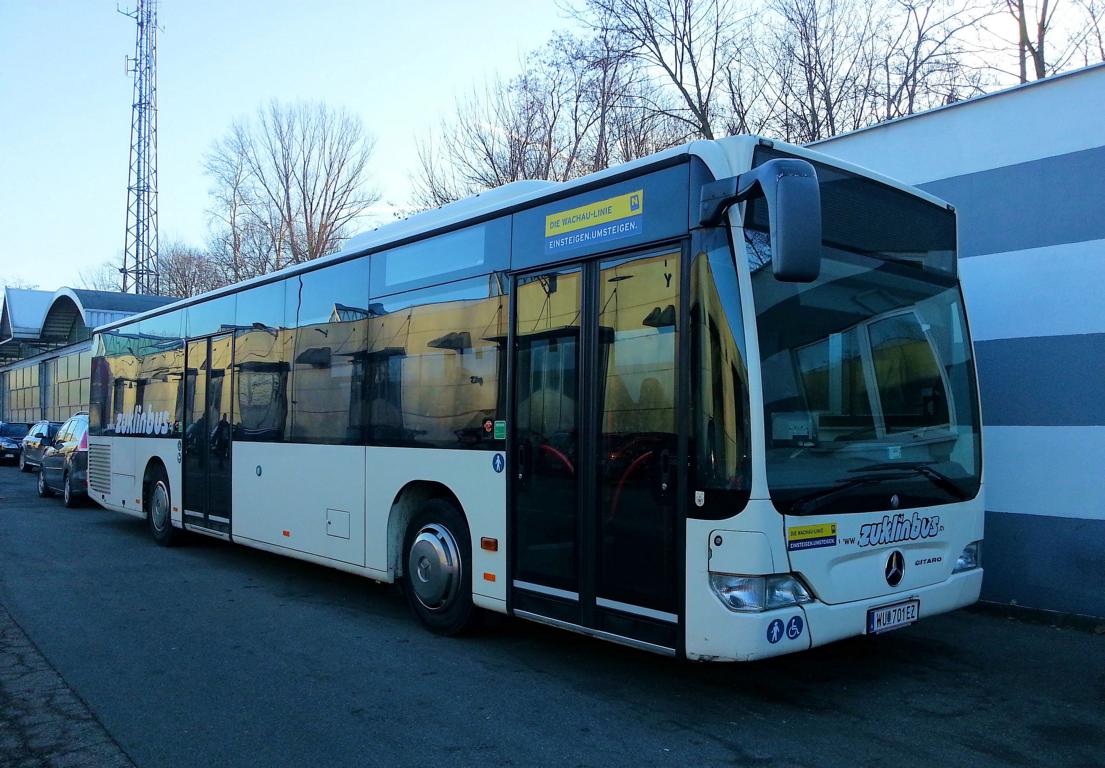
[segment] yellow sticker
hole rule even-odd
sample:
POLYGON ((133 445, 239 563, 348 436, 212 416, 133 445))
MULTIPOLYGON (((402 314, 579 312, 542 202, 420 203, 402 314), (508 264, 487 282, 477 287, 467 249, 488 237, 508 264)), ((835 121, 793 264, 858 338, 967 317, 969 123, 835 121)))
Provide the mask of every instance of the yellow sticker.
POLYGON ((643 215, 643 189, 581 206, 568 210, 547 215, 545 222, 545 237, 548 238, 632 217, 643 215))
POLYGON ((808 549, 831 546, 835 546, 837 542, 837 523, 821 523, 796 526, 787 528, 787 547, 788 551, 808 549))

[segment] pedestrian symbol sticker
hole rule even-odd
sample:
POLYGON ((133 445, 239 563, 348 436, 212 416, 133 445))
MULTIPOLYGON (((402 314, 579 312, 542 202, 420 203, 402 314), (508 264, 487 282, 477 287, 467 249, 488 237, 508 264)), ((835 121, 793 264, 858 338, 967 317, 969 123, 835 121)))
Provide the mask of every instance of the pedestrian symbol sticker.
POLYGON ((493 468, 496 473, 503 473, 505 466, 505 459, 504 455, 500 453, 496 453, 493 457, 492 464, 493 468))
POLYGON ((804 624, 802 618, 796 615, 790 618, 786 626, 786 634, 789 639, 794 640, 801 636, 804 624))
POLYGON ((776 644, 782 638, 784 630, 783 620, 779 619, 774 619, 769 625, 767 631, 767 639, 772 644, 776 644))

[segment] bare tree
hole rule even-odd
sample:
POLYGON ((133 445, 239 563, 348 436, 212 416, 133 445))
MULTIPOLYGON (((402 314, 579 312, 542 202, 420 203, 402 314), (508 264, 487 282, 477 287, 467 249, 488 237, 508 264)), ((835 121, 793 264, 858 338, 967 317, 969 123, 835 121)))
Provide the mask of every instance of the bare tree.
POLYGON ((1047 73, 1046 46, 1048 33, 1051 29, 1058 3, 1051 4, 1050 0, 1044 0, 1037 6, 1029 6, 1025 0, 1001 0, 1009 14, 1013 17, 1018 29, 1017 51, 1020 82, 1027 82, 1028 78, 1027 60, 1031 58, 1036 80, 1045 77, 1047 73))
POLYGON ((212 148, 205 161, 205 170, 213 181, 211 218, 214 225, 217 258, 229 276, 239 279, 294 263, 312 260, 337 249, 351 224, 380 198, 368 185, 369 163, 375 146, 358 117, 319 103, 283 104, 275 101, 261 108, 251 120, 238 121, 212 148))
POLYGON ((1083 30, 1076 41, 1075 46, 1080 55, 1082 65, 1088 65, 1095 62, 1105 62, 1105 0, 1074 0, 1077 11, 1081 18, 1075 21, 1075 27, 1083 30))
POLYGON ((92 267, 79 271, 78 278, 80 286, 86 289, 106 291, 122 291, 122 256, 117 259, 106 261, 92 267))
POLYGON ((879 95, 880 119, 890 119, 981 93, 987 82, 982 71, 967 64, 968 57, 977 52, 968 49, 967 39, 994 11, 985 1, 967 0, 952 3, 945 0, 893 0, 880 35, 879 47, 885 54, 885 62, 880 71, 879 95))
POLYGON ((525 69, 513 80, 494 79, 459 103, 453 115, 443 121, 435 133, 418 143, 419 168, 413 176, 416 201, 422 206, 437 206, 480 191, 522 179, 566 180, 684 142, 689 133, 685 123, 654 107, 668 99, 642 72, 640 65, 613 46, 609 34, 602 33, 583 39, 565 34, 555 36, 545 48, 528 57, 525 69))
POLYGON ((191 297, 222 286, 230 282, 220 272, 207 253, 201 249, 179 241, 170 241, 161 245, 158 256, 159 279, 162 295, 183 298, 191 297))
POLYGON ((1088 64, 1096 60, 1105 60, 1105 43, 1103 43, 1102 24, 1105 9, 1100 0, 1075 0, 1065 3, 1055 0, 994 0, 997 11, 1011 17, 1016 27, 1016 40, 1011 42, 1016 46, 1017 68, 1016 75, 1023 84, 1030 79, 1041 79, 1078 64, 1088 64))
POLYGON ((8 274, 0 277, 0 289, 6 288, 21 289, 36 289, 38 285, 21 277, 8 274))
POLYGON ((606 35, 621 48, 621 52, 646 68, 656 70, 678 95, 678 105, 652 104, 653 108, 687 124, 693 133, 701 138, 714 139, 719 109, 725 102, 721 98, 739 16, 732 0, 585 0, 584 10, 576 17, 601 35, 606 35))

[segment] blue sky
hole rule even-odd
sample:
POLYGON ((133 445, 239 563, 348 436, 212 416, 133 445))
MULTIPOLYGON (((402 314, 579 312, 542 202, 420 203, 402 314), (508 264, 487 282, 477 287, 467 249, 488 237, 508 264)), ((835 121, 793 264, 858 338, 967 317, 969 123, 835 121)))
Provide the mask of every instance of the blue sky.
MULTIPOLYGON (((513 75, 525 53, 542 45, 555 30, 569 26, 553 0, 460 3, 432 0, 408 3, 328 0, 322 2, 163 0, 159 11, 158 64, 159 131, 158 135, 159 227, 161 239, 175 238, 202 245, 207 231, 208 183, 201 170, 202 155, 233 121, 273 98, 322 100, 358 114, 378 140, 372 172, 386 201, 404 205, 410 192, 409 175, 416 167, 415 138, 434 126, 469 89, 496 74, 513 75)), ((124 72, 124 56, 134 54, 134 21, 117 13, 115 0, 0 0, 0 223, 5 235, 0 246, 0 281, 24 279, 46 289, 78 284, 77 273, 119 256, 124 237, 132 81, 124 72)))

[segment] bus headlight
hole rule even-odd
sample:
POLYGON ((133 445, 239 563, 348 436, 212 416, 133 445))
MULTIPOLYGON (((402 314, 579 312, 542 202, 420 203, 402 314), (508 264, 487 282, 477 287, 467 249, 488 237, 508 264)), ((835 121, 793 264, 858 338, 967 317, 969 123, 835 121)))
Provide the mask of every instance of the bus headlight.
POLYGON ((742 612, 757 612, 807 603, 812 600, 806 588, 796 576, 789 574, 779 574, 767 576, 750 576, 710 573, 710 586, 723 604, 731 610, 742 612))
POLYGON ((958 557, 953 573, 957 573, 981 567, 981 558, 982 540, 969 543, 958 557))

